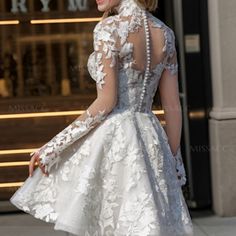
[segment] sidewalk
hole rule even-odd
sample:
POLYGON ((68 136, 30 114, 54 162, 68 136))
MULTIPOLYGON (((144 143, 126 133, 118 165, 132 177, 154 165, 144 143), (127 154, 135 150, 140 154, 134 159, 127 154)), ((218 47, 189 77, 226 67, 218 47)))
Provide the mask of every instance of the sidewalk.
POLYGON ((192 214, 191 214, 193 218, 195 236, 236 236, 236 217, 219 217, 214 215, 210 212, 192 212, 192 214))
MULTIPOLYGON (((53 229, 53 225, 34 218, 30 215, 23 213, 11 213, 7 214, 0 214, 0 235, 3 236, 62 236, 66 236, 66 233, 62 231, 56 231, 53 229)), ((236 217, 228 218, 223 218, 215 216, 208 212, 206 213, 192 212, 193 219, 195 236, 236 236, 236 217)))
POLYGON ((23 213, 10 213, 8 214, 0 214, 0 235, 3 236, 66 236, 66 233, 62 231, 55 231, 53 228, 53 224, 47 223, 42 221, 35 218, 30 215, 23 213))

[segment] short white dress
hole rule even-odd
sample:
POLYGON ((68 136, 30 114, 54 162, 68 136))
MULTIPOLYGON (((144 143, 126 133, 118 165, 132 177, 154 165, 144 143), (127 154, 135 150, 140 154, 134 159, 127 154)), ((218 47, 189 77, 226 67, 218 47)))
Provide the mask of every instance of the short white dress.
POLYGON ((32 177, 28 177, 23 184, 14 194, 10 200, 16 207, 43 221, 54 224, 54 229, 68 232, 73 235, 82 236, 182 236, 193 235, 192 223, 181 187, 186 182, 185 173, 180 150, 176 156, 172 154, 166 133, 157 117, 152 111, 153 99, 164 71, 169 74, 170 79, 175 79, 178 71, 175 46, 175 37, 173 31, 161 21, 137 4, 135 0, 122 0, 116 8, 117 13, 104 19, 98 23, 94 29, 94 51, 89 57, 87 66, 91 76, 96 82, 98 93, 98 97, 81 118, 76 120, 53 138, 39 150, 41 160, 50 176, 44 176, 39 167, 35 170, 32 177), (150 63, 153 56, 152 43, 154 29, 159 29, 164 41, 163 56, 154 67, 150 63), (136 58, 138 50, 142 50, 143 43, 145 44, 146 56, 143 60, 145 66, 143 70, 137 68, 134 63, 141 59, 136 58))

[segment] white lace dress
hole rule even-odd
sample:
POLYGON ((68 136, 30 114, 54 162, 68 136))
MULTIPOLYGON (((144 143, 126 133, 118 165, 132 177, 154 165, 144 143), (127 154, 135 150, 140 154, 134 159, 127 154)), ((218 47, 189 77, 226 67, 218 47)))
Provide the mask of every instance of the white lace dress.
POLYGON ((48 177, 43 175, 39 167, 35 170, 32 177, 28 177, 23 184, 10 199, 11 203, 20 209, 45 222, 54 223, 54 230, 62 230, 78 236, 178 236, 193 235, 191 219, 183 196, 181 187, 186 181, 180 148, 176 156, 172 154, 167 136, 160 122, 152 110, 153 99, 163 74, 168 73, 170 79, 177 79, 178 68, 173 31, 162 22, 140 6, 133 0, 122 0, 116 8, 117 14, 108 17, 99 22, 94 29, 94 51, 90 56, 88 62, 88 69, 97 86, 97 98, 88 108, 85 112, 38 150, 41 162, 49 173, 48 177))

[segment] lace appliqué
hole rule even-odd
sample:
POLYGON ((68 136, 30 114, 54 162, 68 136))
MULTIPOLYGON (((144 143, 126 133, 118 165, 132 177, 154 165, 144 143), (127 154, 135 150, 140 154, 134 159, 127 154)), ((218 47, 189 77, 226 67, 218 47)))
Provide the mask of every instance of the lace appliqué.
POLYGON ((77 119, 68 126, 42 147, 38 152, 39 154, 39 159, 41 163, 45 168, 45 172, 49 172, 52 166, 56 164, 56 168, 58 164, 60 159, 60 153, 74 142, 86 134, 92 129, 93 129, 95 125, 101 122, 106 117, 105 110, 101 111, 93 117, 90 113, 88 109, 87 111, 86 110, 87 114, 88 115, 86 119, 81 121, 77 119))
POLYGON ((153 209, 152 203, 153 199, 152 198, 152 194, 149 194, 145 192, 141 192, 140 194, 135 196, 131 199, 128 201, 124 202, 121 212, 118 224, 117 225, 117 229, 126 234, 123 235, 140 235, 138 236, 145 235, 150 235, 150 232, 154 229, 156 229, 156 209, 153 209), (127 231, 125 232, 121 230, 127 229, 127 231))
POLYGON ((180 147, 179 147, 177 152, 175 156, 174 154, 175 166, 180 185, 182 186, 186 184, 186 173, 182 157, 180 147))
POLYGON ((109 17, 99 22, 96 26, 94 30, 94 57, 96 76, 95 74, 96 79, 95 79, 97 83, 99 88, 101 89, 103 84, 105 83, 104 78, 106 74, 104 71, 104 64, 102 61, 104 56, 104 59, 111 59, 111 61, 109 65, 110 67, 114 67, 116 65, 117 61, 117 56, 119 51, 116 46, 117 42, 117 34, 116 32, 117 28, 113 17, 109 17))
POLYGON ((177 53, 176 51, 175 44, 175 37, 174 33, 172 29, 168 28, 165 32, 166 42, 166 48, 167 55, 165 64, 165 68, 172 74, 170 75, 177 75, 178 71, 177 53))
POLYGON ((162 29, 164 33, 165 41, 165 45, 163 49, 163 52, 166 52, 166 56, 164 60, 164 65, 166 70, 167 69, 171 74, 172 75, 176 75, 178 72, 178 65, 176 48, 175 43, 175 35, 172 29, 170 28, 161 21, 159 19, 155 19, 151 13, 148 13, 149 16, 152 22, 152 27, 156 27, 162 29))
POLYGON ((34 217, 43 220, 47 222, 55 222, 58 216, 58 215, 57 211, 56 213, 53 207, 52 207, 56 200, 57 194, 56 188, 57 184, 57 180, 54 176, 50 175, 48 176, 50 177, 42 177, 40 181, 35 188, 33 188, 27 192, 21 193, 17 202, 18 202, 20 208, 26 212, 36 216, 34 217))
POLYGON ((178 149, 176 155, 173 155, 170 148, 167 135, 163 127, 158 124, 159 120, 158 122, 157 116, 156 118, 154 114, 152 119, 153 121, 154 122, 160 126, 159 127, 159 128, 161 131, 161 137, 163 137, 164 145, 164 146, 168 148, 167 152, 168 156, 171 160, 175 168, 176 173, 178 178, 178 182, 180 186, 181 186, 185 185, 187 180, 186 175, 186 173, 183 161, 180 146, 178 149))
POLYGON ((176 75, 178 72, 178 64, 169 64, 167 63, 165 67, 166 69, 170 71, 171 75, 176 75))

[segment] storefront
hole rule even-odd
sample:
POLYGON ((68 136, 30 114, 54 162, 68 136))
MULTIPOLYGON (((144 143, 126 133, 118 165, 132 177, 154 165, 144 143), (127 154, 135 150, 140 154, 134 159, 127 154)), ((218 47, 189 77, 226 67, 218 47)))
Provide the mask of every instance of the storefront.
MULTIPOLYGON (((87 63, 88 57, 93 50, 93 29, 103 14, 97 10, 96 2, 88 0, 38 0, 32 1, 18 0, 6 1, 0 1, 0 10, 1 14, 0 27, 0 126, 1 133, 0 140, 0 201, 6 201, 28 176, 29 153, 43 145, 70 123, 89 106, 96 96, 96 86, 87 70, 87 63)), ((180 98, 183 110, 182 152, 188 176, 188 183, 184 192, 190 207, 194 208, 209 207, 211 203, 210 156, 208 137, 208 125, 209 111, 212 105, 209 53, 207 2, 202 0, 191 3, 186 0, 160 0, 158 10, 154 15, 163 20, 175 31, 179 62, 179 78, 180 98)), ((153 102, 153 110, 164 126, 165 124, 158 92, 153 102)))
POLYGON ((0 10, 1 14, 0 27, 0 126, 1 133, 0 144, 0 200, 6 200, 22 183, 28 174, 29 153, 36 148, 40 147, 79 115, 92 102, 96 95, 95 83, 90 77, 87 70, 87 60, 89 55, 93 50, 93 29, 102 15, 97 10, 95 1, 79 0, 57 1, 58 0, 12 1, 0 1, 0 10))
MULTIPOLYGON (((33 1, 11 0, 0 1, 0 10, 1 14, 0 27, 0 126, 1 133, 0 140, 0 201, 7 200, 28 176, 29 153, 43 145, 70 123, 89 106, 96 96, 96 86, 89 74, 87 68, 88 57, 93 50, 93 30, 103 14, 97 10, 97 5, 95 1, 81 0, 66 0, 62 1, 52 0, 37 0, 33 1)), ((158 95, 156 95, 153 110, 161 119, 163 114, 159 104, 158 95)))
POLYGON ((94 92, 94 82, 88 79, 88 73, 86 68, 86 64, 88 56, 92 51, 92 31, 101 14, 96 9, 96 2, 83 0, 79 1, 74 0, 64 1, 58 1, 54 0, 48 1, 1 1, 0 5, 1 13, 1 32, 0 41, 1 45, 0 54, 0 94, 1 98, 14 98, 66 96, 86 94, 94 92))

